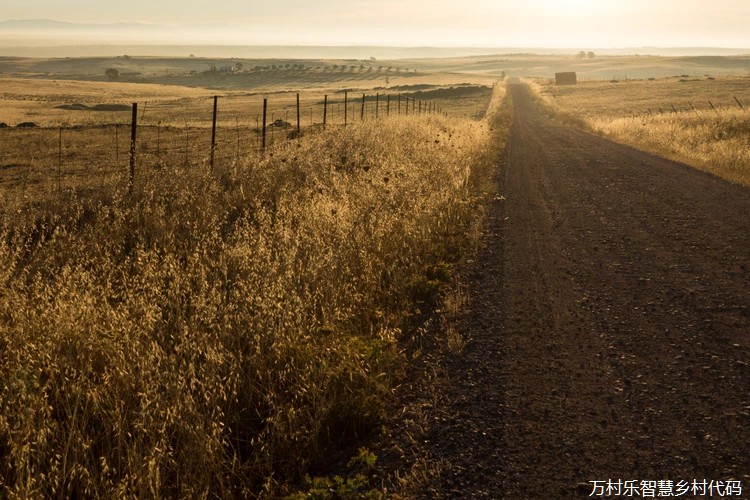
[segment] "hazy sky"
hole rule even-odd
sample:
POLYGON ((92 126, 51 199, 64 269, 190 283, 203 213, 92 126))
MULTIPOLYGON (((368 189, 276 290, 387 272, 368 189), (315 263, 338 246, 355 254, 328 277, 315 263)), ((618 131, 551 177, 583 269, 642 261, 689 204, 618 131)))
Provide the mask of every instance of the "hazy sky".
MULTIPOLYGON (((170 1, 146 0, 2 0, 0 19, 48 19, 85 23, 140 22, 170 26, 161 33, 141 33, 135 42, 274 44, 348 44, 429 46, 602 47, 682 46, 750 47, 750 0, 369 0, 192 0, 170 1)), ((123 41, 124 34, 113 35, 113 41, 123 41)))

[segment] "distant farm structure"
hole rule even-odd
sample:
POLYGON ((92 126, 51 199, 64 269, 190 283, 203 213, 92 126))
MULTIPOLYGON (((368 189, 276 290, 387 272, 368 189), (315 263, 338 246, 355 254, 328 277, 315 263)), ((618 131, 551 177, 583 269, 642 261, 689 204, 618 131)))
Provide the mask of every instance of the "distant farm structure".
POLYGON ((577 76, 576 72, 559 72, 555 74, 556 85, 577 85, 577 76))

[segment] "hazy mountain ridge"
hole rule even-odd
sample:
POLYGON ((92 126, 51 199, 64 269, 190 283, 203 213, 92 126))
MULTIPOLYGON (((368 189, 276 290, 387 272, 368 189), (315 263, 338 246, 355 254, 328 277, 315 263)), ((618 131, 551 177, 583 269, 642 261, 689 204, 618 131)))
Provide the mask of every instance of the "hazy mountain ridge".
POLYGON ((203 24, 177 25, 123 22, 113 23, 82 23, 43 19, 8 19, 0 22, 0 55, 36 57, 109 56, 124 54, 135 54, 145 56, 186 56, 190 54, 209 57, 330 58, 435 58, 506 54, 532 54, 559 55, 576 54, 579 50, 592 51, 600 55, 716 56, 726 56, 750 54, 750 48, 714 47, 549 47, 469 46, 458 47, 366 45, 314 45, 239 43, 225 43, 220 35, 215 41, 209 36, 198 42, 190 38, 181 38, 187 32, 204 30, 208 33, 214 32, 229 36, 235 36, 248 30, 244 27, 233 24, 203 24))

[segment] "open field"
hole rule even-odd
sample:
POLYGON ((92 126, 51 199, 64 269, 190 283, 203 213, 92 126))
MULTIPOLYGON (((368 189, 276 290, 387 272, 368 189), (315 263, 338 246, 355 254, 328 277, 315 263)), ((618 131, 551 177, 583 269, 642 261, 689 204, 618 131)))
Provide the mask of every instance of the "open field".
POLYGON ((573 86, 556 86, 545 79, 529 83, 545 108, 562 119, 572 121, 612 139, 674 159, 739 183, 750 185, 750 77, 702 78, 677 77, 653 80, 601 81, 583 82, 573 86))

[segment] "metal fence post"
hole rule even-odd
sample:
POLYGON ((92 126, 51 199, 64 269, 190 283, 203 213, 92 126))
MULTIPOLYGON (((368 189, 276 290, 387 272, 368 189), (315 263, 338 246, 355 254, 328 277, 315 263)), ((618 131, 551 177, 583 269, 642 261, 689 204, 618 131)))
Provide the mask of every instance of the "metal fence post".
POLYGON ((218 101, 218 96, 213 96, 213 104, 212 127, 211 143, 210 160, 210 167, 212 173, 214 169, 215 158, 216 140, 217 109, 218 101))
POLYGON ((131 134, 130 155, 130 165, 129 188, 129 193, 132 194, 134 189, 134 184, 136 163, 136 159, 137 119, 137 110, 138 104, 133 102, 132 107, 131 134))
POLYGON ((266 132, 267 114, 267 98, 263 98, 263 106, 262 129, 262 134, 261 151, 265 153, 266 145, 266 136, 267 130, 266 132))

